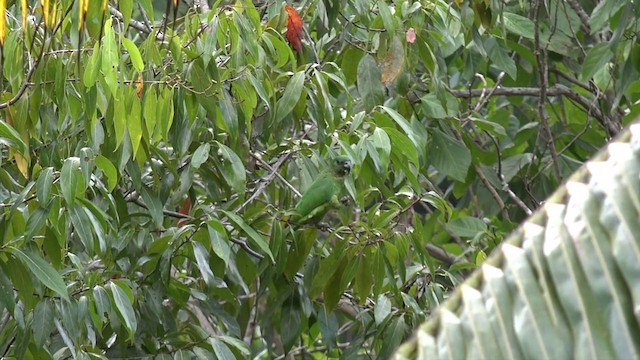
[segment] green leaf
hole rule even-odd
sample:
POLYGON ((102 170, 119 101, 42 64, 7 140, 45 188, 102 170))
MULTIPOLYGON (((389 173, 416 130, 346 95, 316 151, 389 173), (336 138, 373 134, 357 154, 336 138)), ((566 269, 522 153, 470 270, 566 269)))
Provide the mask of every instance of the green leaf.
POLYGON ((122 142, 124 138, 127 127, 126 119, 127 120, 126 102, 124 98, 124 94, 121 92, 119 95, 120 99, 111 99, 114 103, 114 111, 112 120, 115 134, 116 143, 116 147, 119 147, 122 142))
POLYGON ((36 193, 38 201, 41 207, 45 207, 49 202, 51 198, 51 189, 53 185, 53 174, 54 172, 52 167, 47 167, 41 172, 36 183, 36 193))
POLYGON ((437 95, 432 93, 430 93, 425 95, 420 99, 422 107, 424 110, 426 116, 435 119, 442 119, 448 116, 446 111, 437 95))
POLYGON ((85 248, 86 253, 93 255, 94 253, 94 238, 93 234, 91 221, 88 216, 84 209, 80 204, 76 203, 68 208, 69 216, 70 219, 75 231, 80 239, 85 248))
POLYGON ((238 133, 238 113, 235 106, 234 101, 235 101, 231 96, 228 91, 222 90, 219 98, 218 103, 223 121, 224 121, 225 129, 230 135, 232 135, 231 139, 237 139, 233 135, 238 133))
POLYGON ((436 130, 432 138, 428 154, 430 160, 434 167, 444 174, 460 182, 464 182, 467 175, 468 168, 471 164, 471 157, 469 149, 461 142, 438 130, 436 130))
POLYGON ((24 264, 37 279, 45 286, 57 293, 64 299, 68 301, 69 298, 66 286, 61 275, 47 262, 37 253, 28 251, 23 251, 10 245, 8 248, 15 257, 24 264))
POLYGON ((310 298, 316 298, 320 295, 322 291, 337 269, 339 264, 345 255, 344 249, 349 241, 339 241, 329 254, 330 255, 320 261, 319 269, 313 279, 309 293, 310 298))
POLYGON ((160 200, 156 193, 152 192, 147 186, 142 186, 141 193, 152 219, 153 219, 156 226, 158 227, 162 226, 163 220, 163 205, 160 200))
POLYGON ((246 172, 242 161, 240 158, 232 149, 221 143, 216 141, 216 145, 218 146, 218 156, 221 163, 220 171, 227 182, 233 190, 240 194, 244 194, 246 190, 246 172))
POLYGON ((380 325, 387 317, 391 312, 391 303, 389 299, 384 294, 380 294, 377 299, 374 309, 374 317, 376 325, 380 325))
POLYGON ((78 186, 79 181, 80 169, 80 159, 76 157, 71 157, 66 159, 63 165, 60 176, 60 185, 63 196, 68 206, 73 206, 75 201, 76 195, 76 190, 78 186))
POLYGON ((303 92, 302 90, 304 85, 305 75, 304 71, 301 71, 294 74, 289 81, 282 96, 280 98, 276 104, 276 109, 275 113, 274 124, 279 124, 285 117, 291 113, 298 102, 303 92))
POLYGON ((611 50, 611 46, 608 42, 603 42, 597 44, 588 51, 586 56, 583 62, 581 74, 581 80, 586 81, 590 80, 598 71, 602 70, 605 66, 613 57, 613 53, 611 50))
POLYGON ((229 211, 221 210, 229 219, 232 222, 248 235, 250 241, 257 246, 261 250, 268 255, 272 262, 274 261, 273 256, 269 248, 267 241, 257 232, 239 216, 229 211))
POLYGON ((138 150, 142 137, 142 119, 140 99, 136 96, 131 96, 131 106, 127 115, 127 121, 126 121, 130 139, 132 146, 132 150, 134 157, 138 154, 138 150))
POLYGON ((222 259, 228 267, 230 261, 231 249, 228 243, 228 240, 225 229, 221 223, 214 219, 207 221, 207 226, 212 249, 216 255, 222 259))
POLYGON ((212 347, 217 359, 236 359, 236 357, 231 351, 225 342, 222 341, 215 337, 211 337, 207 340, 212 347))
POLYGON ((514 13, 502 12, 502 18, 503 22, 507 30, 513 33, 526 38, 530 39, 534 39, 534 23, 528 18, 514 13))
POLYGON ((512 59, 505 49, 495 38, 491 37, 486 40, 484 45, 487 50, 487 54, 491 62, 499 69, 504 71, 513 79, 517 79, 517 68, 514 59, 512 59))
POLYGON ((374 255, 371 251, 372 247, 368 247, 358 256, 358 265, 355 280, 353 286, 354 294, 361 304, 365 303, 369 294, 370 294, 373 281, 373 265, 374 255))
POLYGON ((92 54, 88 62, 85 66, 83 78, 83 84, 88 88, 92 88, 95 84, 101 68, 102 64, 102 52, 100 48, 100 43, 96 42, 92 52, 92 54))
POLYGON ((102 56, 101 69, 104 80, 112 95, 115 98, 118 92, 118 82, 119 50, 115 38, 115 34, 112 26, 112 22, 111 18, 108 18, 104 25, 104 33, 101 50, 102 56))
POLYGON ((383 343, 382 347, 377 355, 381 358, 385 359, 390 358, 393 352, 400 344, 405 335, 406 327, 403 315, 399 316, 389 323, 388 327, 385 329, 384 334, 385 341, 383 343))
POLYGON ((127 287, 124 283, 120 282, 119 283, 111 282, 110 286, 113 296, 114 304, 122 318, 129 333, 129 339, 132 340, 135 335, 137 327, 137 321, 134 310, 132 306, 132 303, 127 295, 127 292, 131 292, 131 289, 127 287))
POLYGON ((377 1, 378 10, 383 22, 384 26, 388 33, 393 34, 395 33, 395 25, 394 18, 387 2, 382 0, 377 1))
POLYGON ((487 231, 487 227, 486 223, 479 219, 474 217, 467 216, 467 217, 458 218, 451 221, 446 224, 447 230, 458 236, 463 237, 473 238, 479 233, 487 231))
POLYGON ((358 65, 357 80, 357 86, 365 111, 370 112, 377 106, 383 103, 384 97, 384 87, 381 81, 381 72, 377 65, 376 61, 371 55, 367 54, 360 61, 358 65))
POLYGON ((396 129, 394 128, 384 127, 383 129, 387 134, 391 141, 392 146, 391 148, 392 152, 397 154, 404 158, 408 159, 411 164, 418 166, 419 164, 419 158, 418 151, 415 146, 408 137, 396 129))
POLYGON ((98 153, 95 160, 96 165, 101 172, 106 176, 107 180, 107 188, 109 192, 113 191, 118 181, 118 176, 116 167, 112 164, 110 160, 98 153))
POLYGON ((52 303, 48 300, 41 300, 36 306, 33 315, 33 325, 34 341, 37 346, 43 346, 48 339, 49 339, 54 327, 54 309, 52 303))
POLYGON ((380 173, 386 173, 388 168, 391 150, 391 142, 389 137, 385 131, 381 128, 377 127, 369 138, 369 140, 375 149, 380 163, 380 173))
MULTIPOLYGON (((122 40, 123 44, 127 50, 135 70, 141 73, 144 69, 144 64, 140 52, 134 42, 123 36, 122 40)), ((124 3, 131 3, 131 0, 125 0, 124 3)), ((119 5, 122 6, 123 2, 122 0, 119 5)), ((125 19, 125 24, 129 24, 128 23, 125 19)))
POLYGON ((396 110, 386 106, 379 107, 384 111, 391 116, 392 119, 396 122, 409 138, 417 149, 422 149, 426 140, 421 138, 417 135, 409 122, 399 113, 396 110))
POLYGON ((209 256, 208 252, 203 245, 196 241, 192 242, 194 254, 198 268, 199 269, 203 279, 208 286, 214 286, 216 282, 215 277, 209 266, 209 256))
POLYGON ((191 160, 191 166, 196 169, 200 168, 201 165, 207 161, 209 155, 210 149, 210 144, 208 143, 204 143, 199 146, 194 153, 191 160))
POLYGON ((26 143, 22 139, 19 133, 10 125, 6 122, 0 119, 0 142, 12 147, 20 153, 24 155, 28 154, 28 149, 26 143))

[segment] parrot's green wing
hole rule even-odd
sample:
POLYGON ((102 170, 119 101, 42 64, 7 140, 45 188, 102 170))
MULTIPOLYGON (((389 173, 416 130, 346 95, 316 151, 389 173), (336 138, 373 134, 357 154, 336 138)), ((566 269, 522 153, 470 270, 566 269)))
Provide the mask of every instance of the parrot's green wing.
POLYGON ((316 221, 321 219, 331 207, 338 203, 338 197, 340 189, 339 179, 334 178, 328 174, 325 174, 312 183, 308 190, 303 195, 293 210, 294 215, 292 219, 295 223, 304 224, 313 220, 316 221))
POLYGON ((291 223, 302 224, 320 221, 331 207, 338 207, 340 203, 338 198, 341 192, 343 179, 351 170, 351 164, 347 157, 339 157, 333 160, 333 166, 326 171, 320 174, 303 195, 295 207, 285 215, 291 223))

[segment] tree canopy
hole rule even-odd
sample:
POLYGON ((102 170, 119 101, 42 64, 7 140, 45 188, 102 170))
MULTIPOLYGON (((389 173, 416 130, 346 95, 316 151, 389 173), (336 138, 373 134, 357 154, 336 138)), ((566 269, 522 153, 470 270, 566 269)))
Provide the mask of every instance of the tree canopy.
POLYGON ((311 353, 329 358, 387 358, 485 257, 563 181, 638 114, 640 57, 637 17, 640 7, 630 0, 568 1, 421 0, 417 1, 321 0, 295 3, 246 1, 21 0, 0 2, 0 163, 0 355, 25 358, 282 358, 311 353), (344 202, 322 220, 327 224, 292 227, 282 218, 334 156, 348 156, 353 168, 344 181, 344 202))

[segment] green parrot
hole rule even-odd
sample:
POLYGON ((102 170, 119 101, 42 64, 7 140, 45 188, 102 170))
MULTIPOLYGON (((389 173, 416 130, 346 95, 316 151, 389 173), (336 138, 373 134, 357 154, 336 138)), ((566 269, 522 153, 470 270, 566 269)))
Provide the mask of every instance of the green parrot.
POLYGON ((294 208, 286 212, 284 217, 286 221, 292 224, 301 225, 313 222, 319 222, 330 209, 339 207, 341 204, 339 197, 343 186, 344 177, 350 173, 351 169, 351 161, 345 156, 339 156, 332 160, 331 168, 320 173, 316 179, 304 193, 294 208))

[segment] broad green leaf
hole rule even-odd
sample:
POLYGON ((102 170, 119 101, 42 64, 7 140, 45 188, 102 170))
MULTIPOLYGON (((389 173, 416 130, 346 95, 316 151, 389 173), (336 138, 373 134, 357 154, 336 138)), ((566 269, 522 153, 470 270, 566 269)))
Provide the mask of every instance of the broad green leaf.
POLYGON ((469 149, 461 142, 438 130, 437 129, 433 135, 429 149, 428 156, 433 166, 445 175, 449 176, 457 181, 464 182, 467 175, 468 168, 471 164, 471 157, 469 149))
POLYGON ((209 256, 208 252, 203 245, 196 241, 191 244, 192 245, 197 265, 201 275, 206 284, 211 287, 216 283, 214 274, 213 274, 209 265, 209 256))
MULTIPOLYGON (((129 39, 123 36, 122 40, 123 44, 129 53, 130 59, 136 71, 141 72, 144 70, 144 64, 140 53, 136 45, 129 39)), ((124 2, 128 2, 131 3, 131 0, 128 0, 124 2)), ((129 22, 124 22, 127 23, 129 22)))
POLYGON ((431 118, 435 119, 439 119, 446 118, 448 115, 441 102, 437 95, 432 93, 428 93, 420 99, 423 110, 424 108, 425 115, 431 118))
POLYGON ((368 247, 357 257, 358 265, 358 269, 356 273, 355 283, 353 285, 353 290, 354 294, 361 304, 365 303, 371 291, 371 287, 373 284, 373 271, 372 271, 375 254, 371 249, 373 249, 372 247, 368 247))
POLYGON ((386 106, 379 107, 384 111, 391 116, 392 119, 396 122, 409 138, 417 149, 422 149, 427 139, 422 139, 416 134, 411 125, 403 116, 394 109, 386 106))
POLYGON ((358 65, 357 78, 357 85, 358 91, 362 99, 362 103, 365 111, 369 112, 373 110, 375 106, 381 105, 383 103, 384 95, 384 87, 381 81, 381 72, 373 56, 366 54, 360 61, 358 65))
POLYGON ((201 165, 206 162, 209 156, 210 147, 210 143, 204 143, 199 146, 194 153, 191 160, 191 166, 194 168, 200 168, 201 165))
POLYGON ((37 305, 33 314, 33 333, 36 346, 43 346, 50 336, 54 328, 54 308, 49 300, 42 300, 37 305))
MULTIPOLYGON (((129 26, 133 9, 133 0, 119 0, 118 3, 118 8, 122 14, 123 22, 126 31, 128 26, 129 26)), ((125 42, 125 46, 127 45, 126 44, 125 40, 129 40, 126 38, 122 38, 122 41, 125 42)), ((134 65, 135 67, 135 62, 134 65)), ((140 71, 142 70, 137 70, 140 71)))
POLYGON ((273 263, 274 259, 267 242, 259 233, 248 224, 239 216, 229 211, 221 210, 229 219, 232 222, 241 229, 244 233, 248 235, 250 242, 256 245, 261 250, 268 255, 273 263))
POLYGON ((107 180, 107 188, 109 192, 113 191, 118 181, 118 176, 116 167, 112 163, 109 159, 98 153, 95 160, 96 165, 101 172, 106 176, 107 180))
POLYGON ((507 30, 513 33, 528 39, 534 39, 534 23, 529 18, 513 13, 503 12, 501 18, 507 30))
POLYGON ((152 219, 157 227, 162 226, 163 220, 163 205, 160 200, 157 194, 145 186, 143 186, 141 190, 142 196, 148 209, 152 219))
POLYGON ((143 129, 140 99, 136 96, 131 96, 131 104, 129 110, 127 114, 127 118, 126 122, 128 131, 132 146, 132 151, 135 157, 137 155, 140 144, 142 137, 142 133, 143 129))
POLYGON ((111 18, 108 18, 104 25, 104 34, 101 49, 98 51, 102 52, 101 71, 104 78, 103 78, 111 93, 114 98, 117 96, 118 90, 118 74, 119 60, 120 56, 118 47, 116 43, 115 34, 113 30, 111 18))
POLYGON ((92 54, 88 62, 85 67, 84 72, 83 79, 83 83, 87 88, 91 88, 95 85, 102 66, 102 52, 100 48, 100 45, 97 41, 93 49, 92 54))
POLYGON ((302 89, 304 85, 305 75, 304 71, 301 71, 294 74, 288 82, 283 94, 276 103, 275 112, 274 124, 279 124, 285 117, 291 113, 303 93, 302 89))
POLYGON ((147 132, 148 138, 149 143, 154 143, 154 136, 157 123, 158 101, 157 95, 155 87, 150 87, 145 93, 143 100, 144 101, 143 108, 143 116, 145 127, 147 132))
POLYGON ((47 206, 51 198, 51 189, 53 185, 53 177, 54 169, 51 167, 47 167, 41 172, 36 183, 36 193, 39 205, 43 207, 47 206))
POLYGON ((394 128, 384 127, 383 129, 390 139, 392 144, 391 151, 409 160, 409 162, 415 166, 419 166, 419 158, 418 151, 416 147, 406 135, 394 128))
POLYGON ((597 44, 588 51, 586 56, 583 62, 581 74, 581 78, 583 81, 587 81, 591 79, 598 71, 602 70, 605 66, 613 57, 613 51, 612 53, 611 48, 610 43, 604 42, 597 44))
POLYGON ((37 253, 29 251, 23 251, 10 245, 8 248, 14 256, 26 266, 30 271, 42 284, 55 292, 68 302, 69 296, 65 284, 61 275, 46 261, 37 253))
POLYGON ((384 26, 388 33, 393 34, 395 33, 395 24, 393 15, 391 13, 388 2, 381 0, 379 0, 377 3, 379 13, 382 19, 384 26))
POLYGON ((348 242, 346 241, 339 241, 327 257, 321 260, 318 271, 313 279, 309 292, 309 296, 316 299, 320 294, 337 269, 337 265, 341 262, 345 254, 344 250, 348 242))
POLYGON ((217 359, 236 359, 236 357, 231 351, 225 342, 216 337, 211 337, 207 340, 212 347, 217 359))
POLYGON ((387 317, 391 312, 391 303, 389 299, 384 294, 380 294, 377 299, 374 309, 374 318, 377 325, 380 325, 387 317))
POLYGON ((23 154, 28 154, 28 149, 26 143, 22 139, 19 133, 10 125, 4 121, 0 119, 0 142, 10 146, 16 149, 19 153, 23 154))
POLYGON ((224 178, 234 191, 240 194, 244 194, 246 190, 246 172, 242 161, 240 158, 232 149, 221 143, 216 141, 218 148, 217 154, 221 164, 220 171, 224 178))
POLYGON ((511 58, 501 43, 495 39, 495 38, 491 37, 486 40, 484 45, 487 50, 487 54, 491 62, 499 69, 505 71, 513 80, 517 79, 517 69, 515 61, 511 58))
POLYGON ((486 223, 479 219, 474 217, 466 216, 468 217, 464 217, 451 220, 446 226, 447 230, 458 236, 463 237, 473 238, 479 233, 487 231, 487 227, 486 223))
POLYGON ((66 159, 63 165, 60 176, 60 185, 63 196, 68 206, 73 206, 76 198, 76 190, 78 186, 80 174, 80 159, 76 157, 73 157, 66 159))
POLYGON ((129 334, 129 339, 133 339, 135 335, 137 327, 137 319, 131 302, 126 292, 131 292, 131 289, 127 288, 125 292, 125 285, 121 282, 117 283, 111 282, 109 287, 112 292, 114 304, 124 323, 129 334))
POLYGON ((405 336, 405 332, 407 331, 405 320, 403 315, 400 315, 390 322, 387 328, 385 329, 384 334, 385 341, 382 343, 382 347, 377 355, 381 358, 390 358, 393 352, 398 347, 405 336))
POLYGON ((93 234, 91 221, 84 210, 83 206, 77 203, 68 208, 69 217, 76 233, 85 248, 86 253, 93 255, 94 253, 94 238, 93 234))
POLYGON ((380 161, 380 172, 385 173, 388 168, 391 150, 391 142, 389 137, 385 131, 381 128, 377 127, 369 138, 370 142, 376 150, 376 152, 380 161))
POLYGON ((223 260, 226 265, 229 265, 230 259, 231 251, 225 229, 221 223, 214 219, 207 221, 208 231, 212 249, 215 254, 223 260))
POLYGON ((119 95, 120 99, 111 99, 114 103, 113 124, 115 135, 116 143, 116 147, 119 147, 122 142, 124 138, 127 127, 127 117, 126 102, 124 98, 124 93, 121 92, 119 95))
POLYGON ((238 113, 235 106, 234 101, 231 96, 226 90, 222 90, 222 92, 218 100, 218 106, 219 106, 225 129, 230 135, 231 139, 237 139, 238 129, 238 113))

